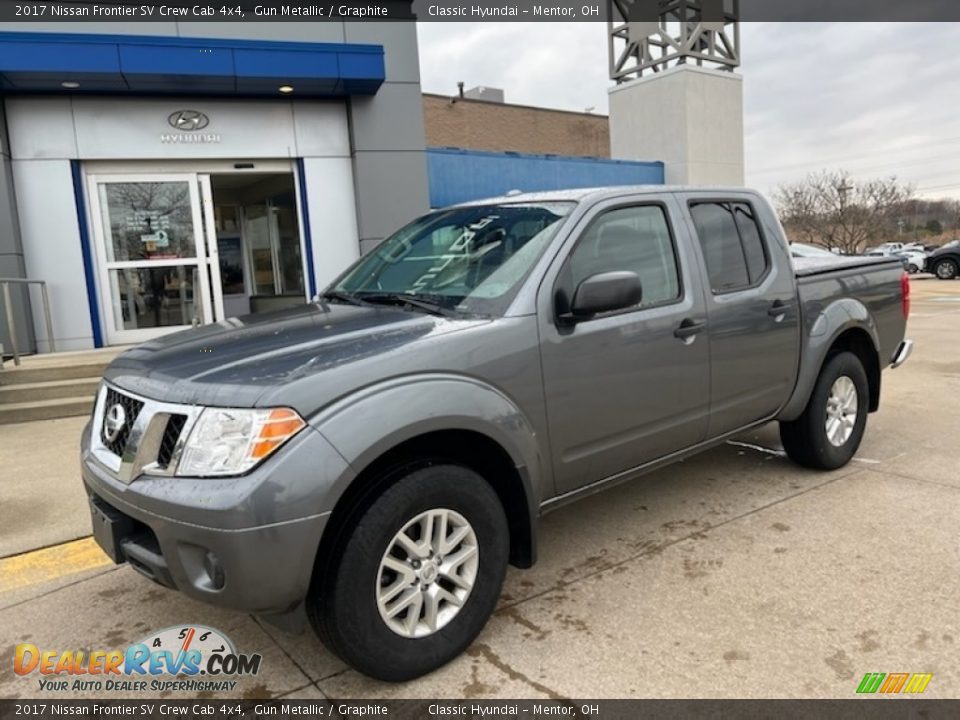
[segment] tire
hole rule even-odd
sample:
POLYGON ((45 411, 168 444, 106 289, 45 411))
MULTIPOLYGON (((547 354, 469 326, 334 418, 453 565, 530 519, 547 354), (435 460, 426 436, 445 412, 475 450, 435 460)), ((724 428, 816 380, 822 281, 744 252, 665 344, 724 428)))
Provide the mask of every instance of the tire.
POLYGON ((910 263, 907 267, 907 272, 910 274, 915 274, 919 272, 919 268, 916 264, 912 263, 910 263))
POLYGON ((853 458, 861 442, 865 429, 869 404, 869 391, 867 377, 862 364, 855 354, 844 352, 830 357, 823 367, 815 385, 807 406, 801 416, 793 421, 780 423, 780 434, 782 443, 789 458, 801 466, 823 470, 833 470, 844 466, 853 458), (830 395, 836 390, 840 398, 844 397, 851 384, 856 405, 853 414, 848 413, 844 416, 852 419, 852 426, 848 426, 849 434, 842 428, 838 429, 832 440, 828 432, 828 403, 835 408, 830 395))
POLYGON ((938 262, 933 269, 937 278, 941 280, 951 280, 957 278, 958 274, 960 274, 960 269, 957 262, 951 259, 946 259, 938 262))
MULTIPOLYGON (((325 567, 317 572, 307 603, 307 613, 314 630, 327 648, 356 670, 379 680, 400 681, 412 679, 437 669, 462 653, 482 630, 498 601, 509 555, 509 530, 503 507, 495 491, 478 473, 464 467, 450 464, 436 464, 402 471, 400 477, 347 521, 342 538, 325 567), (424 513, 446 514, 449 540, 464 532, 464 521, 469 530, 460 545, 438 549, 450 553, 439 566, 426 556, 422 562, 409 548, 419 542, 418 552, 424 551, 427 520, 424 513), (420 605, 415 601, 390 619, 383 615, 415 595, 421 595, 420 605), (466 592, 440 570, 466 584, 473 575, 473 584, 466 592), (437 607, 435 628, 431 629, 427 606, 437 607), (451 571, 451 559, 469 558, 451 571), (429 595, 444 598, 436 605, 424 599, 429 595), (408 543, 396 545, 400 532, 405 532, 408 543), (399 564, 405 567, 403 576, 391 569, 399 564), (449 599, 450 594, 462 602, 459 607, 449 599), (419 516, 420 522, 407 526, 419 516)), ((440 514, 432 515, 435 528, 443 527, 440 514)))

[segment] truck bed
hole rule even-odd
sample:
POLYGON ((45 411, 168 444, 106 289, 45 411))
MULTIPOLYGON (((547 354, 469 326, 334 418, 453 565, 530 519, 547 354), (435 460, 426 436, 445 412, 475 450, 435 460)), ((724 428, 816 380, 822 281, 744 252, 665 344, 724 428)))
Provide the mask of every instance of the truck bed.
MULTIPOLYGON (((854 256, 838 256, 834 258, 793 258, 805 334, 815 334, 814 326, 822 312, 838 298, 848 297, 864 307, 871 318, 881 360, 881 368, 892 357, 904 335, 905 323, 901 293, 901 280, 905 272, 898 258, 854 256)), ((858 314, 852 307, 844 311, 858 314)))
POLYGON ((799 278, 822 274, 844 269, 864 268, 874 266, 892 264, 899 268, 903 268, 900 261, 894 258, 871 256, 838 256, 834 258, 826 257, 816 257, 792 258, 796 276, 799 278))

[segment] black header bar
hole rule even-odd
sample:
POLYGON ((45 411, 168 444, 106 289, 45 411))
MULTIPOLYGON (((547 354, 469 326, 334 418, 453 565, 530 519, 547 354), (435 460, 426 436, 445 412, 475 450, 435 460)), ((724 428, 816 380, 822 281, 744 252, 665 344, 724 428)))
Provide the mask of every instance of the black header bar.
MULTIPOLYGON (((344 2, 325 0, 222 0, 203 2, 192 0, 95 2, 88 0, 56 2, 48 0, 1 0, 0 5, 0 22, 130 22, 175 21, 179 22, 350 21, 382 21, 387 20, 433 22, 455 21, 514 22, 605 22, 609 19, 613 2, 628 10, 631 20, 654 21, 661 6, 674 0, 415 0, 351 0, 344 2)), ((938 21, 960 21, 960 3, 955 0, 739 0, 739 19, 744 22, 765 21, 901 22, 938 21)), ((733 0, 726 0, 725 5, 732 7, 733 0)))
POLYGON ((267 720, 345 718, 349 720, 442 720, 571 718, 586 720, 635 720, 649 718, 660 720, 810 720, 845 720, 849 718, 868 720, 899 720, 903 718, 952 719, 960 716, 960 700, 907 699, 878 697, 843 700, 480 700, 235 700, 158 700, 149 698, 128 700, 61 700, 48 696, 31 700, 0 700, 0 720, 44 720, 67 717, 106 718, 171 718, 215 720, 267 720))

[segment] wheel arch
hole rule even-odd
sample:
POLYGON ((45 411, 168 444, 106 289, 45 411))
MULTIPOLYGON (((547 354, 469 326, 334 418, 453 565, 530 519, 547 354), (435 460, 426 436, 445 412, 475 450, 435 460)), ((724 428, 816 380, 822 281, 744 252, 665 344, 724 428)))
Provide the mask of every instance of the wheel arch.
POLYGON ((868 378, 869 392, 869 412, 875 412, 879 406, 881 375, 878 332, 872 317, 863 304, 852 298, 844 298, 832 304, 817 317, 807 338, 806 349, 801 359, 797 383, 790 399, 778 415, 776 420, 791 421, 799 417, 807 405, 817 379, 826 363, 837 353, 847 351, 856 355, 863 365, 868 378))
POLYGON ((514 465, 508 453, 490 437, 471 430, 450 429, 430 432, 410 438, 391 448, 362 469, 346 488, 334 507, 318 551, 318 566, 326 565, 340 549, 354 517, 388 487, 409 472, 419 467, 444 462, 461 465, 475 471, 487 481, 497 494, 504 509, 510 534, 510 564, 523 568, 532 566, 536 558, 536 514, 530 512, 530 502, 525 493, 524 469, 514 465))
POLYGON ((322 416, 311 421, 348 462, 352 471, 332 485, 328 494, 331 516, 319 545, 317 569, 334 557, 354 516, 375 496, 404 473, 424 463, 445 461, 463 465, 480 474, 494 489, 503 505, 510 532, 510 563, 518 567, 531 567, 536 559, 539 507, 543 496, 541 463, 536 431, 516 405, 495 388, 471 378, 429 376, 402 379, 364 390, 361 397, 349 398, 322 416))
POLYGON ((882 377, 879 359, 879 354, 873 341, 869 334, 862 327, 855 327, 842 332, 831 345, 824 359, 824 364, 837 354, 844 352, 850 352, 858 358, 863 366, 867 376, 869 392, 869 412, 875 412, 879 407, 881 377, 882 377))

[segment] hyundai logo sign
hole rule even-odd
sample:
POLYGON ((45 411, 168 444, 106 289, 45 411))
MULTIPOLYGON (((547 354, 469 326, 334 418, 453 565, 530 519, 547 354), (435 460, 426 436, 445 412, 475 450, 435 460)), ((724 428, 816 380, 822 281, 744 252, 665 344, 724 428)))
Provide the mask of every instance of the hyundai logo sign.
POLYGON ((192 110, 180 110, 170 114, 168 118, 169 125, 179 131, 193 131, 205 129, 209 124, 209 120, 208 116, 201 112, 192 110))

